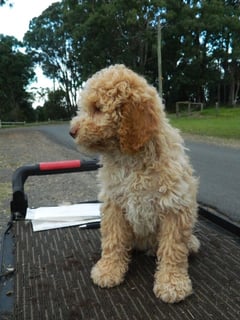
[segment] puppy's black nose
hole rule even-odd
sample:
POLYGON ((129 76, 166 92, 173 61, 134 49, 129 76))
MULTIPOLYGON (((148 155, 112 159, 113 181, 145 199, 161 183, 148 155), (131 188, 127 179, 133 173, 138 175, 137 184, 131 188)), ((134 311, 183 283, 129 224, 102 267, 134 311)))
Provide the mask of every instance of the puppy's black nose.
POLYGON ((69 133, 73 138, 76 138, 78 130, 76 127, 75 127, 71 128, 71 129, 69 133))

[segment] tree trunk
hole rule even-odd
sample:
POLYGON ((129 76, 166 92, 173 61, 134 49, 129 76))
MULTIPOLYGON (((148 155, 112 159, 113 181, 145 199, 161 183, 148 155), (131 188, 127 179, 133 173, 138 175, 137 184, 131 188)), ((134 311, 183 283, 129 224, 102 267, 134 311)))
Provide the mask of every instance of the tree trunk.
POLYGON ((232 106, 234 106, 235 94, 234 96, 235 88, 235 81, 234 76, 232 73, 231 76, 229 84, 229 93, 228 104, 232 106))

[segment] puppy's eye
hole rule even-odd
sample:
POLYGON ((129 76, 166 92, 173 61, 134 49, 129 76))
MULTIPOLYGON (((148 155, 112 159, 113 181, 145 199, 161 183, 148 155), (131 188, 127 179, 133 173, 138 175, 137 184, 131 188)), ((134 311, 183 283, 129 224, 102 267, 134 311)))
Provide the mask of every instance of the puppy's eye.
POLYGON ((101 113, 101 108, 99 106, 95 106, 94 113, 101 113))

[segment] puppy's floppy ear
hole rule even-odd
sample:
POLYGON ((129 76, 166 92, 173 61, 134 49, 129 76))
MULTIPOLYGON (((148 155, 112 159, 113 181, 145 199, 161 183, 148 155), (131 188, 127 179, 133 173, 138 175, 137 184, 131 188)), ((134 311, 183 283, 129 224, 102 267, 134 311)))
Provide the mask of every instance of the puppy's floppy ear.
POLYGON ((121 112, 121 121, 118 133, 120 142, 120 148, 123 153, 133 154, 137 152, 156 132, 158 128, 158 118, 159 116, 155 107, 153 101, 147 101, 142 104, 129 101, 122 105, 121 112))

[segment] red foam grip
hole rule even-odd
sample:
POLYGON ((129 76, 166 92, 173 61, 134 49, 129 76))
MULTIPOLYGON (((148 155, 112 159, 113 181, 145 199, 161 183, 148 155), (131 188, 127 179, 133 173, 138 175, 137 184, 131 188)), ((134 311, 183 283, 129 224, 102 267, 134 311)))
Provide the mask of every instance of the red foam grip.
POLYGON ((43 162, 39 164, 40 169, 41 171, 54 170, 69 169, 74 168, 78 168, 82 165, 81 164, 80 160, 69 160, 67 161, 46 162, 43 162))

